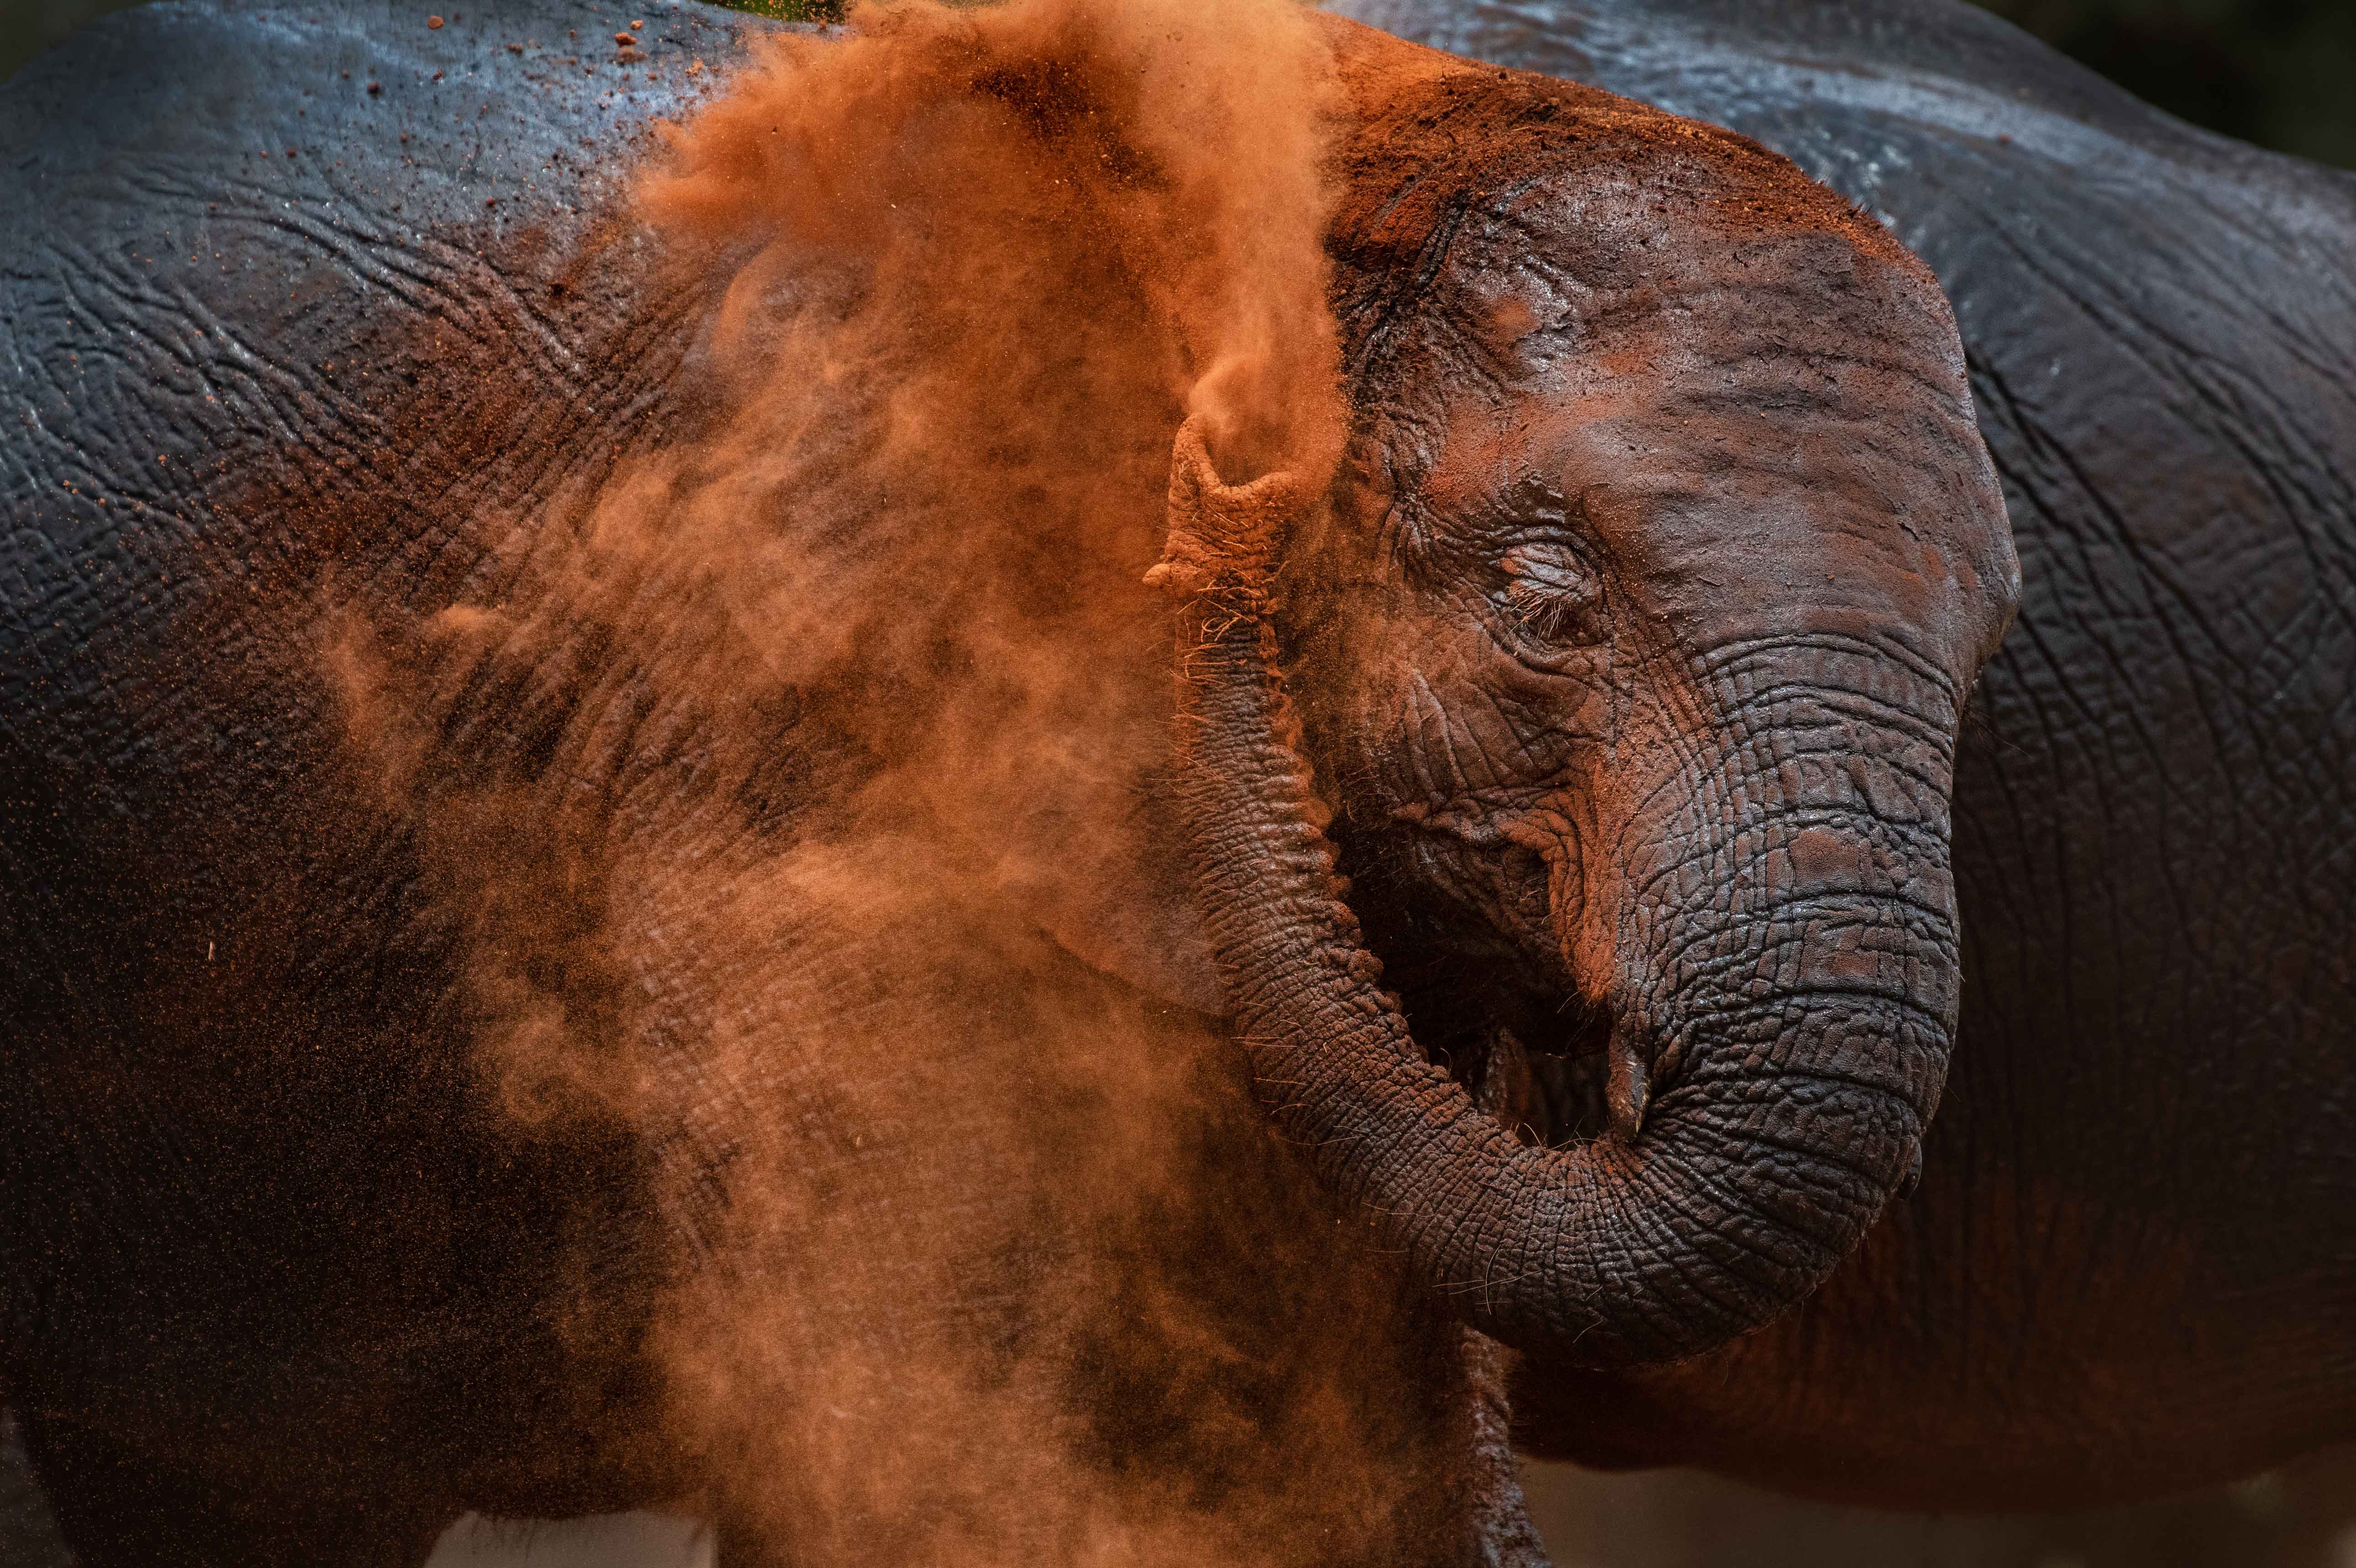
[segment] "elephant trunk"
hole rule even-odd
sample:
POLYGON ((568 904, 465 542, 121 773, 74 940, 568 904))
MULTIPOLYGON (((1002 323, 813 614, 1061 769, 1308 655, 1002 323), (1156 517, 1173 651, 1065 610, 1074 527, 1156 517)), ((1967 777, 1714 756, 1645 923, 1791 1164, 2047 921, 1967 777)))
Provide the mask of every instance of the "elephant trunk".
MULTIPOLYGON (((1612 953, 1617 1135, 1559 1150, 1526 1147, 1418 1048, 1345 901, 1278 672, 1266 591, 1274 520, 1290 504, 1282 477, 1223 489, 1197 443, 1181 436, 1170 553, 1157 578, 1183 592, 1179 791, 1194 858, 1197 898, 1258 1093, 1344 1196, 1363 1204, 1415 1276, 1483 1333, 1547 1358, 1597 1366, 1688 1357, 1764 1324, 1802 1301, 1853 1246, 1908 1172, 1944 1076, 1956 967, 1942 832, 1925 828, 1936 867, 1892 878, 1886 847, 1805 790, 1707 832, 1693 791, 1653 825, 1631 812, 1612 953)), ((1805 778, 1808 759, 1794 755, 1740 776, 1805 778)))

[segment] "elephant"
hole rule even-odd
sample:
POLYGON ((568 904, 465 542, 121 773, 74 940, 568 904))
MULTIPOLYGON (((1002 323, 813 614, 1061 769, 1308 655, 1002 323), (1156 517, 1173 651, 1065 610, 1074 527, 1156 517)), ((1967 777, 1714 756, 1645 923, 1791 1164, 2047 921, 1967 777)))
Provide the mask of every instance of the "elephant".
MULTIPOLYGON (((2141 1251, 2076 1208, 2061 1232, 1972 1136, 2131 1160, 2140 1135, 1996 1010, 2117 1039, 2115 1015, 2055 1017, 2043 928, 1986 929, 2052 865, 2001 779, 2020 754, 1998 642, 2022 592, 2006 504, 2034 570, 2067 533, 2020 475, 2082 472, 2115 426, 2034 427, 1989 373, 1981 315, 2022 305, 2019 270, 1935 279, 1879 224, 1750 141, 1574 85, 1580 75, 1777 143, 1772 113, 1677 97, 1683 37, 1581 56, 1519 12, 1366 15, 1451 57, 1321 20, 1348 98, 1325 253, 1348 421, 1333 470, 1237 455, 1171 403, 1155 453, 1102 439, 1119 548, 1070 567, 1052 629, 1101 639, 1115 769, 1020 770, 1064 835, 1015 909, 874 845, 830 860, 829 812, 895 741, 883 699, 771 682, 724 712, 710 703, 715 643, 646 645, 636 602, 500 597, 594 494, 724 413, 707 324, 752 299, 669 272, 617 214, 648 121, 687 114, 775 24, 680 4, 639 27, 577 4, 422 19, 357 0, 317 13, 178 3, 101 25, 8 86, 11 371, 26 433, 12 464, 5 904, 10 936, 4 1375, 46 1487, 85 1562, 415 1562, 458 1510, 541 1516, 686 1499, 715 1518, 723 1562, 924 1555, 956 1528, 971 1555, 1079 1555, 1070 1532, 1109 1517, 1166 1554, 1536 1562, 1503 1449, 1502 1340, 1523 1442, 1604 1462, 1697 1462, 1883 1501, 2148 1485, 2250 1462, 2340 1430, 2333 1371, 2282 1403, 2084 1439, 2152 1348, 2086 1338, 2115 1303, 2211 1305, 2206 1270, 2272 1258, 2281 1351, 2331 1345, 2330 1064, 2314 1052, 2297 1137, 2260 1114, 2230 1167, 2312 1193, 2224 1254, 2183 1248, 2088 1307, 2078 1333, 1997 1297, 2007 1381, 1982 1388, 1992 1326, 1950 1305, 2040 1245, 2141 1251), (834 1061, 824 1029, 920 1040, 958 999, 964 1051, 834 1061), (2075 1469, 2021 1440, 2020 1401, 2066 1402, 2075 1469), (1986 1203, 1996 1241, 1939 1252, 1916 1219, 1986 1203), (883 925, 843 931, 828 876, 891 888, 883 925), (1089 1027, 1121 1043, 1116 1094, 1092 1052, 1038 1045, 1089 1027), (766 1208, 733 1181, 768 1160, 801 1183, 766 1208), (783 1234, 827 1263, 821 1282, 760 1250, 783 1234)), ((2319 966, 2293 1038, 2328 1045, 2341 955, 2307 947, 2319 966)), ((1879 187, 1872 201, 1937 269, 1947 252, 1879 187)), ((2269 688, 2285 725, 2322 711, 2291 674, 2269 688)), ((2324 910, 2329 812, 2297 872, 2324 910)), ((2170 1388, 2249 1361, 2176 1355, 2170 1388)), ((2186 1065, 2224 1064, 2189 1008, 2186 1065)), ((1784 148, 1838 188, 1827 140, 1784 148)), ((2312 534, 2325 596, 2347 539, 2312 534)), ((1816 46, 1870 53, 1868 24, 1816 46)))
POLYGON ((2018 624, 1975 688, 1955 767, 1954 858, 1965 976, 1954 1066, 1915 1191, 1801 1310, 1765 1332, 1679 1365, 1609 1373, 1534 1358, 1516 1373, 1515 1408, 1526 1445, 1604 1466, 1695 1465, 1833 1499, 1936 1510, 2084 1506, 2244 1476, 2356 1434, 2356 721, 2346 695, 2356 659, 2356 177, 2197 131, 2155 111, 1973 6, 1933 0, 1737 5, 1718 0, 1346 0, 1349 14, 1440 49, 1601 86, 1749 134, 1876 214, 1936 272, 1956 308, 1982 430, 1999 472, 2025 581, 2018 624))
POLYGON ((1829 1273, 1909 1176, 1939 1093, 1959 979, 1945 811, 1965 697, 2011 613, 2018 571, 1952 316, 1933 276, 1879 224, 1728 132, 1531 73, 1495 71, 1290 8, 1234 8, 1273 30, 1206 58, 1173 13, 1178 65, 1317 61, 1327 211, 1244 214, 1234 244, 1299 231, 1258 283, 1311 307, 1283 318, 1316 371, 1236 412, 1162 347, 1137 243, 1090 248, 1175 189, 1178 285, 1201 273, 1197 220, 1269 126, 1241 94, 1225 152, 1188 165, 1194 122, 1126 109, 1134 84, 1193 80, 1098 66, 1127 9, 906 10, 819 37, 687 5, 643 27, 577 0, 427 18, 356 0, 321 13, 220 0, 155 6, 93 27, 11 83, 5 1386, 50 1500, 91 1568, 149 1563, 416 1563, 463 1511, 534 1517, 670 1503, 712 1520, 722 1560, 1528 1562, 1496 1341, 1601 1365, 1700 1352, 1775 1319, 1829 1273), (1510 1039, 1612 1062, 1609 1136, 1547 1148, 1528 1130, 1524 1056, 1510 1039), (812 144, 798 116, 840 90, 862 134, 812 144), (877 118, 894 72, 945 72, 902 121, 877 118), (888 47, 834 74, 776 77, 780 61, 888 47))

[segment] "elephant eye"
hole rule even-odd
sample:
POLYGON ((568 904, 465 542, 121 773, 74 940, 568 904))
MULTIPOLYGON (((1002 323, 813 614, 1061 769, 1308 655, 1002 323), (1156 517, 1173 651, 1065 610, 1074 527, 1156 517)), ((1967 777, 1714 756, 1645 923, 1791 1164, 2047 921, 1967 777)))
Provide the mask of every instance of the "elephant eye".
POLYGON ((1568 540, 1548 539, 1522 543, 1505 552, 1500 563, 1505 576, 1504 607, 1518 631, 1547 650, 1583 645, 1601 641, 1604 634, 1601 583, 1594 570, 1568 540))

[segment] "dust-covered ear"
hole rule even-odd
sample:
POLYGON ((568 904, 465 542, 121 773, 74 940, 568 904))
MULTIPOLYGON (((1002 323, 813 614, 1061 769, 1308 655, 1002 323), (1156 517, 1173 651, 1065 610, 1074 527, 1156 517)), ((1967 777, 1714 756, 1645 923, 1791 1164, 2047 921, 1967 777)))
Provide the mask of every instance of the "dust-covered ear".
POLYGON ((1160 772, 1134 784, 1124 810, 1067 837, 1062 862, 1072 873, 1042 891, 1037 912, 1041 924, 1061 946, 1086 964, 1162 1000, 1216 1017, 1225 1013, 1224 993, 1210 945, 1195 912, 1175 805, 1168 799, 1160 772))

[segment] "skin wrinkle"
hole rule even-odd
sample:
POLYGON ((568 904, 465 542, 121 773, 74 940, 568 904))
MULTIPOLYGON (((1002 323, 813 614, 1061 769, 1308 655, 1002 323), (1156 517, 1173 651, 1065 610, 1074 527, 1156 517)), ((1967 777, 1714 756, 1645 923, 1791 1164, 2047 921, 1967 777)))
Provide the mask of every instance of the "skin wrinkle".
MULTIPOLYGON (((1660 865, 1651 872, 1649 880, 1635 885, 1630 891, 1639 908, 1650 901, 1665 883, 1686 873, 1690 866, 1671 862, 1660 865)), ((1822 806, 1814 809, 1822 814, 1821 817, 1813 816, 1807 808, 1795 808, 1791 815, 1781 819, 1795 830, 1814 826, 1817 820, 1847 823, 1852 815, 1847 807, 1822 806)), ((1762 864, 1777 850, 1772 847, 1762 845, 1753 864, 1762 864)), ((1700 805, 1711 804, 1702 793, 1708 786, 1697 782, 1694 786, 1700 805)), ((1935 913, 1939 912, 1926 908, 1925 912, 1935 913)), ((1737 884, 1730 880, 1730 888, 1737 884)))
MULTIPOLYGON (((2120 514, 2104 499, 2099 487, 2092 484, 2083 466, 2058 444, 2038 443, 2060 467, 2058 477, 2099 515, 2112 537, 2148 574, 2156 565, 2120 514)), ((2013 423, 2025 430, 2035 427, 2019 415, 2017 402, 1991 367, 1982 371, 1983 379, 1995 388, 2013 414, 2013 423)), ((2179 635, 2170 627, 2166 633, 2187 677, 2198 682, 2198 667, 2189 663, 2179 635)), ((2200 699, 2203 722, 2213 743, 2225 754, 2219 726, 2204 698, 2200 699)), ((2093 570, 2082 560, 2078 581, 2093 584, 2097 594, 2105 592, 2106 574, 2093 570)), ((2162 585, 2180 606, 2190 602, 2181 584, 2163 581, 2162 585)), ((2156 761, 2165 755, 2165 748, 2146 736, 2143 741, 2156 761)), ((2082 552, 2096 548, 2091 539, 2073 541, 2082 552)), ((2119 606, 2104 603, 2112 619, 2120 617, 2119 606)), ((2164 768, 2156 773, 2165 785, 2170 775, 2164 768)), ((2226 782, 2231 788, 2239 782, 2230 773, 2226 782)), ((2202 624, 2213 645, 2220 640, 2202 624)), ((2231 820, 2239 821, 2242 813, 2231 813, 2231 820)), ((2127 673, 2123 667, 2115 667, 2123 677, 2127 673)))
MULTIPOLYGON (((2145 367, 2169 384, 2188 389, 2222 417, 2212 422, 2227 440, 2237 443, 2248 438, 2244 432, 2251 421, 2241 409, 2228 408, 2190 372, 2211 360, 2200 348, 2169 334, 2161 316, 2148 309, 2149 300, 2114 295, 2114 310, 2105 313, 2070 283, 2072 274, 2101 286, 2101 274, 2098 269, 2079 269, 2075 274, 2045 266, 2046 253, 2019 245, 2007 231, 1998 231, 1999 240, 2009 248, 2017 263, 2105 328, 2131 322, 2134 331, 2104 331, 2104 340, 2137 354, 2136 336, 2143 333, 2177 352, 2174 363, 2146 357, 2145 367)), ((2263 476, 2268 484, 2279 484, 2280 464, 2254 462, 2249 471, 2263 476)), ((2284 507, 2284 516, 2293 517, 2308 516, 2308 508, 2284 507)), ((2294 345, 2303 341, 2300 334, 2286 333, 2286 339, 2294 345)), ((2325 465, 2312 461, 2297 466, 2309 471, 2325 465)), ((2310 459, 2320 454, 2309 448, 2310 459)))
MULTIPOLYGON (((1765 923, 1771 932, 1783 930, 1796 911, 1804 911, 1821 904, 1837 907, 1830 899, 1812 900, 1803 898, 1779 901, 1759 910, 1726 912, 1729 920, 1724 926, 1704 926, 1663 953, 1666 971, 1674 973, 1695 961, 1691 955, 1696 948, 1720 942, 1742 924, 1765 923)), ((1898 893, 1883 892, 1880 899, 1933 920, 1952 933, 1954 916, 1946 911, 1909 901, 1898 893)), ((1772 935, 1761 939, 1761 945, 1749 950, 1764 962, 1764 955, 1772 951, 1772 935)), ((1860 915, 1860 929, 1887 929, 1889 922, 1860 915)), ((1650 907, 1665 909, 1673 907, 1667 900, 1655 900, 1650 907)), ((1740 962, 1736 956, 1730 955, 1725 962, 1740 962)))
MULTIPOLYGON (((2070 484, 2105 523, 2116 542, 2128 551, 2158 585, 2167 590, 2179 608, 2193 612, 2195 626, 2216 646, 2223 641, 2200 618, 2191 598, 2183 586, 2156 570, 2156 564, 2121 515, 2104 497, 2099 488, 2092 484, 2081 464, 2057 446, 2052 451, 2070 484)), ((2160 621, 2185 671, 2198 682, 2199 665, 2165 616, 2160 621)), ((2218 720, 2204 698, 2200 703, 2203 723, 2221 756, 2230 751, 2218 720)), ((2157 758, 2165 750, 2147 738, 2146 744, 2157 758)), ((2229 820, 2238 821, 2243 812, 2228 813, 2229 820)), ((1991 375, 1990 379, 2003 394, 2002 384, 1991 375)))
POLYGON ((1758 637, 1731 639, 1700 655, 1696 668, 1705 679, 1740 678, 1740 663, 1756 652, 1789 649, 1828 653, 1858 652, 1874 660, 1894 660, 1904 665, 1914 678, 1939 689, 1949 707, 1956 705, 1952 677, 1905 642, 1906 627, 1876 627, 1877 641, 1840 634, 1818 633, 1797 638, 1779 633, 1758 637))
MULTIPOLYGON (((1793 1253, 1776 1251, 1766 1238, 1746 1235, 1744 1227, 1728 1223, 1732 1215, 1692 1212, 1689 1198, 1680 1197, 1704 1183, 1702 1174, 1687 1170, 1683 1185, 1658 1179, 1658 1172, 1676 1168, 1672 1160, 1663 1158, 1650 1168, 1656 1179, 1646 1184, 1647 1201, 1637 1208, 1661 1221, 1644 1245, 1632 1245, 1631 1253, 1638 1259, 1676 1258, 1676 1286, 1690 1310, 1721 1317, 1740 1315, 1740 1304, 1730 1296, 1708 1288, 1704 1280, 1716 1281, 1740 1271, 1730 1266, 1728 1253, 1758 1265, 1749 1271, 1752 1288, 1777 1289, 1794 1266, 1793 1253), (1710 1239, 1713 1255, 1705 1258, 1701 1250, 1676 1244, 1667 1219, 1678 1216, 1702 1227, 1710 1239)), ((1771 1218, 1754 1213, 1748 1216, 1763 1231, 1798 1236, 1771 1218)), ((1658 1265, 1641 1261, 1633 1273, 1658 1265)), ((1798 1251, 1803 1259, 1810 1249, 1802 1241, 1798 1251)))

